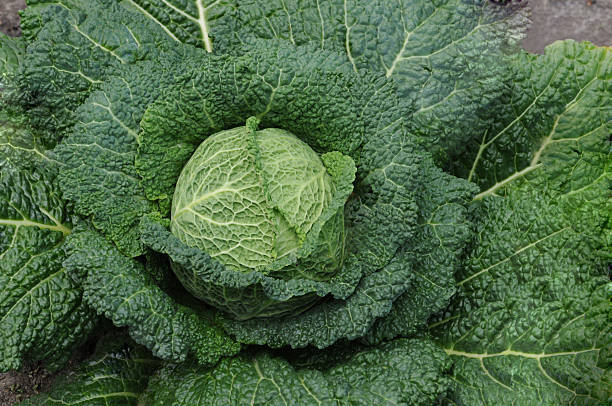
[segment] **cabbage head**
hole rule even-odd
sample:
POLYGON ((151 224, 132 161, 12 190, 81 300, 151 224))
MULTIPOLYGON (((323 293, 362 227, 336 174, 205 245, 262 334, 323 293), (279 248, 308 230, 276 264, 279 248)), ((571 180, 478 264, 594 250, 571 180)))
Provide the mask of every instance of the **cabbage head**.
MULTIPOLYGON (((201 143, 182 170, 177 182, 172 203, 170 231, 187 246, 199 248, 231 270, 242 272, 256 271, 282 279, 303 278, 321 281, 329 280, 343 264, 345 233, 343 207, 329 206, 334 199, 343 202, 348 193, 336 194, 336 183, 326 168, 326 164, 332 169, 339 161, 354 167, 352 159, 337 152, 326 153, 321 157, 304 142, 289 132, 281 129, 269 128, 257 131, 258 119, 253 117, 247 120, 247 125, 215 133, 201 143), (298 257, 310 257, 310 261, 297 261, 298 257), (310 245, 302 249, 309 235, 310 245)), ((237 308, 228 305, 221 292, 212 284, 201 279, 190 280, 188 270, 173 262, 173 269, 186 288, 196 297, 242 318, 255 316, 270 315, 279 307, 263 295, 252 295, 252 300, 237 308), (262 314, 262 305, 267 311, 262 314)), ((295 301, 296 307, 309 306, 317 296, 307 295, 295 301)), ((280 307, 281 313, 287 309, 285 305, 280 307)), ((352 190, 349 183, 346 191, 352 190)))

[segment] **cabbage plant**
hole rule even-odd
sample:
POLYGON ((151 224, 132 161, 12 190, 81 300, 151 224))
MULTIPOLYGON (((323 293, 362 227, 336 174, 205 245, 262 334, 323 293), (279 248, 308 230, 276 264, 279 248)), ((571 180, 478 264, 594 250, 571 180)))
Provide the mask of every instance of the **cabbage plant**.
POLYGON ((30 399, 26 404, 262 405, 393 404, 426 405, 604 405, 610 396, 612 331, 609 324, 611 215, 612 54, 608 48, 570 41, 553 43, 542 56, 517 50, 528 23, 525 4, 469 0, 414 1, 218 0, 31 0, 22 17, 23 37, 0 39, 0 371, 17 369, 27 362, 44 361, 48 369, 60 369, 81 343, 98 341, 93 357, 62 378, 51 392, 30 399))

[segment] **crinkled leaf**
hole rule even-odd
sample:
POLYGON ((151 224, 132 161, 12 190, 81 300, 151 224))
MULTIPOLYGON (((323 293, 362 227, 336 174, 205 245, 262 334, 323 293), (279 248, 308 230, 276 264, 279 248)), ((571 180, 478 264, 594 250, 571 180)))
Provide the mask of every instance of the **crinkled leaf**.
POLYGON ((48 393, 35 396, 18 404, 23 406, 72 405, 104 406, 111 405, 136 405, 140 394, 144 391, 151 376, 160 364, 146 349, 135 344, 130 340, 123 336, 117 334, 104 337, 96 350, 96 354, 80 366, 57 379, 48 393))
POLYGON ((79 282, 83 287, 85 300, 100 313, 112 320, 116 326, 128 326, 130 334, 135 341, 147 347, 158 357, 177 362, 184 361, 190 353, 195 356, 202 364, 215 363, 220 357, 234 355, 241 347, 216 327, 212 326, 208 318, 187 307, 178 304, 155 284, 143 265, 133 259, 123 256, 116 248, 97 233, 85 230, 74 231, 69 238, 68 244, 69 256, 64 264, 69 270, 82 272, 79 282))
POLYGON ((434 332, 439 335, 442 345, 455 361, 454 378, 458 384, 453 400, 456 404, 487 404, 508 402, 510 398, 517 404, 533 405, 546 404, 599 405, 610 395, 612 339, 609 317, 612 288, 607 271, 608 261, 597 255, 603 244, 599 222, 606 221, 603 213, 588 213, 572 218, 573 206, 537 191, 512 193, 504 198, 486 198, 478 212, 482 217, 473 251, 464 270, 457 274, 460 292, 442 320, 435 324, 434 332))
POLYGON ((256 0, 236 2, 236 7, 228 7, 224 15, 212 27, 214 38, 215 29, 219 29, 219 48, 227 52, 250 36, 261 38, 281 38, 296 44, 311 43, 343 54, 355 70, 368 70, 382 73, 396 80, 401 96, 415 104, 411 119, 414 132, 424 136, 424 144, 445 162, 448 154, 457 154, 463 150, 465 142, 481 132, 495 118, 490 113, 490 105, 495 103, 503 84, 498 78, 505 69, 499 62, 499 52, 516 46, 524 34, 527 24, 526 10, 521 3, 496 4, 487 0, 399 1, 390 6, 387 0, 318 1, 312 0, 275 0, 262 3, 256 0))
POLYGON ((124 254, 133 257, 145 252, 139 237, 137 228, 139 217, 154 210, 154 205, 144 198, 134 163, 137 146, 136 136, 139 130, 139 121, 147 104, 154 100, 160 90, 172 82, 169 68, 176 61, 175 57, 166 56, 155 62, 143 62, 108 81, 100 90, 93 93, 86 103, 79 108, 77 115, 79 123, 75 127, 72 134, 63 141, 54 151, 56 159, 66 163, 60 174, 60 184, 65 197, 74 202, 76 212, 82 216, 91 218, 93 225, 113 240, 124 254))
POLYGON ((20 38, 12 38, 0 33, 0 92, 4 92, 5 88, 14 75, 17 73, 22 61, 25 51, 25 42, 20 38))
MULTIPOLYGON (((474 193, 474 187, 465 181, 450 177, 434 166, 431 159, 416 154, 414 147, 401 132, 393 136, 376 138, 363 149, 369 152, 364 163, 384 186, 373 185, 372 190, 381 189, 381 196, 362 196, 363 201, 355 215, 349 217, 349 223, 355 224, 355 237, 348 242, 348 250, 355 252, 345 266, 361 266, 365 274, 352 295, 345 300, 328 300, 297 316, 278 319, 248 320, 243 322, 223 321, 224 327, 242 342, 280 346, 303 347, 310 344, 322 349, 343 338, 354 339, 363 336, 378 318, 385 316, 392 310, 395 300, 402 294, 424 297, 424 302, 419 305, 418 318, 407 320, 408 329, 424 323, 430 315, 446 305, 453 290, 451 278, 466 240, 471 236, 469 223, 465 218, 464 204, 474 193), (449 224, 436 224, 444 238, 444 245, 439 247, 440 237, 428 227, 434 228, 433 224, 418 228, 402 208, 407 203, 408 212, 416 210, 410 199, 421 202, 423 223, 433 219, 450 219, 449 224), (430 253, 444 253, 447 259, 439 264, 427 258, 415 258, 413 250, 431 250, 430 253), (439 194, 428 202, 420 194, 438 182, 446 186, 447 194, 439 194), (437 275, 425 284, 419 275, 417 265, 437 275), (413 247, 409 236, 421 241, 422 246, 413 247), (435 285, 428 289, 432 281, 435 285), (368 215, 360 216, 363 211, 368 215)), ((377 326, 376 338, 392 337, 402 332, 377 326)), ((368 189, 366 176, 364 189, 368 189)))
POLYGON ((441 171, 432 165, 427 174, 423 177, 418 198, 418 234, 403 248, 405 255, 412 262, 412 271, 410 275, 410 286, 403 295, 397 299, 388 315, 378 320, 365 338, 370 342, 378 342, 398 336, 410 336, 423 330, 432 314, 439 312, 447 306, 451 297, 455 293, 454 274, 461 266, 467 243, 473 237, 473 225, 467 215, 465 207, 477 190, 475 185, 460 180, 441 171))
POLYGON ((35 127, 48 132, 48 137, 56 141, 69 132, 76 120, 75 112, 78 106, 83 103, 89 94, 100 86, 108 75, 120 66, 153 57, 163 49, 167 49, 172 40, 160 29, 141 15, 130 12, 113 0, 72 0, 74 1, 36 4, 25 15, 25 35, 31 37, 24 60, 24 71, 20 78, 22 98, 30 109, 30 122, 35 127), (33 36, 29 34, 29 23, 39 27, 33 36))
MULTIPOLYGON (((609 51, 570 41, 549 46, 546 55, 537 57, 520 56, 514 69, 531 73, 533 88, 528 92, 520 88, 527 82, 518 81, 516 98, 537 96, 515 111, 515 123, 505 125, 491 146, 517 165, 512 169, 497 158, 495 170, 477 172, 482 185, 497 173, 507 177, 481 194, 473 210, 478 222, 478 232, 465 266, 457 275, 459 293, 446 313, 432 325, 432 330, 455 363, 453 374, 457 385, 447 404, 489 404, 509 402, 528 405, 600 405, 609 400, 611 384, 612 331, 609 323, 612 294, 609 271, 612 200, 610 125, 611 121, 610 58, 609 51), (505 142, 526 146, 524 153, 504 151, 505 142)), ((483 151, 481 164, 488 162, 490 153, 483 151)))
POLYGON ((142 400, 146 405, 207 405, 214 404, 293 405, 389 405, 396 404, 429 405, 446 392, 451 381, 443 374, 449 367, 449 362, 442 352, 426 340, 406 340, 400 339, 358 353, 348 360, 323 371, 315 369, 296 369, 283 359, 263 353, 253 355, 245 354, 221 361, 215 368, 200 368, 189 365, 168 365, 153 378, 142 400))
POLYGON ((13 112, 0 111, 0 168, 6 162, 10 161, 11 165, 23 170, 30 170, 47 171, 53 178, 57 172, 59 162, 54 159, 48 150, 46 150, 44 140, 31 129, 27 124, 27 115, 20 112, 13 111, 13 112))
POLYGON ((24 360, 45 360, 55 369, 68 359, 73 348, 84 340, 93 327, 96 316, 82 300, 82 289, 73 279, 62 263, 65 258, 64 241, 71 227, 63 200, 59 196, 58 186, 49 176, 41 172, 20 170, 8 161, 3 161, 0 173, 0 370, 18 369, 24 360))
POLYGON ((513 58, 511 75, 508 80, 511 87, 496 114, 496 122, 474 139, 463 156, 455 160, 455 173, 479 184, 484 191, 479 196, 503 194, 503 188, 526 179, 530 182, 545 183, 561 192, 592 187, 594 183, 606 182, 609 177, 604 170, 609 163, 609 135, 612 131, 612 108, 610 103, 612 80, 612 52, 606 48, 598 48, 586 43, 563 41, 547 47, 545 55, 539 56, 521 53, 513 58))

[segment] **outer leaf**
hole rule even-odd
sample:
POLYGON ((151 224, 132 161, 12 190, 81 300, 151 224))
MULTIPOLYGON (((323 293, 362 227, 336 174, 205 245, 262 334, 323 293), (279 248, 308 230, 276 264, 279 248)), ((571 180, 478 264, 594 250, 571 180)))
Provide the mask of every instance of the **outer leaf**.
POLYGON ((54 173, 60 163, 53 158, 51 153, 45 147, 44 142, 40 136, 35 135, 33 131, 27 127, 27 115, 16 111, 0 111, 0 168, 8 161, 13 166, 25 170, 32 170, 45 171, 54 173))
POLYGON ((73 0, 68 2, 34 3, 32 10, 28 8, 24 20, 26 37, 31 39, 23 64, 25 68, 21 80, 21 90, 24 94, 19 97, 31 108, 30 121, 34 127, 48 131, 48 136, 56 141, 70 130, 75 121, 75 110, 93 90, 99 88, 104 79, 119 66, 155 56, 163 49, 168 48, 171 40, 160 28, 140 15, 129 12, 114 0, 73 0), (28 27, 33 24, 37 29, 28 27))
POLYGON ((228 9, 235 6, 234 1, 219 0, 126 0, 125 3, 138 12, 145 16, 164 30, 166 34, 176 41, 203 48, 208 52, 212 52, 215 39, 215 32, 219 31, 218 25, 223 25, 221 18, 228 9))
POLYGON ((304 0, 275 0, 262 3, 258 0, 234 1, 234 7, 228 7, 224 17, 216 21, 211 30, 219 29, 219 49, 230 50, 250 36, 261 38, 282 38, 296 44, 312 43, 324 49, 330 49, 343 54, 355 70, 368 70, 382 73, 397 81, 401 96, 415 104, 412 114, 413 131, 424 136, 425 145, 444 161, 448 160, 447 154, 460 154, 466 141, 481 133, 493 119, 490 106, 500 94, 502 82, 498 80, 503 68, 499 63, 499 51, 516 45, 524 34, 527 24, 526 12, 521 4, 499 5, 487 0, 397 1, 391 6, 387 0, 336 0, 332 1, 304 0))
POLYGON ((153 357, 142 347, 135 345, 129 340, 121 336, 111 335, 102 339, 107 341, 100 343, 93 358, 74 370, 56 380, 51 391, 46 394, 35 396, 19 404, 23 406, 48 405, 81 405, 85 404, 89 406, 128 405, 136 405, 138 397, 144 390, 151 375, 159 365, 159 361, 153 357))
POLYGON ((75 203, 75 211, 85 217, 91 217, 94 226, 102 231, 116 243, 122 253, 131 257, 143 254, 144 250, 136 227, 141 216, 154 210, 154 206, 144 198, 134 163, 140 119, 147 104, 154 100, 160 90, 172 82, 170 68, 177 58, 166 55, 158 61, 138 64, 132 69, 128 69, 103 86, 101 90, 92 94, 87 103, 80 107, 77 115, 79 123, 75 127, 71 136, 67 137, 55 150, 56 158, 66 164, 60 175, 60 184, 65 197, 75 203))
POLYGON ((460 154, 468 140, 481 133, 493 120, 489 110, 500 95, 502 84, 499 78, 503 70, 499 63, 499 51, 517 45, 524 34, 527 23, 526 12, 521 4, 496 4, 487 0, 400 1, 390 6, 387 0, 275 0, 262 2, 258 0, 129 0, 136 10, 161 26, 177 40, 204 48, 209 52, 240 53, 243 45, 250 49, 254 47, 250 38, 282 39, 297 45, 310 44, 342 54, 355 71, 363 69, 382 73, 397 80, 402 97, 415 103, 412 120, 414 131, 423 135, 425 145, 444 161, 448 161, 447 154, 460 154))
POLYGON ((189 353, 193 355, 203 364, 216 363, 220 357, 233 355, 241 348, 221 331, 211 325, 209 320, 195 311, 178 304, 156 285, 146 272, 143 265, 134 260, 121 255, 117 249, 97 233, 81 230, 70 236, 69 243, 69 257, 64 263, 69 270, 82 272, 80 282, 84 289, 84 298, 96 310, 110 319, 118 326, 128 326, 130 334, 134 340, 146 346, 158 357, 177 362, 184 361, 189 353))
POLYGON ((599 228, 591 228, 602 216, 590 221, 587 216, 571 219, 568 215, 574 208, 566 202, 560 205, 544 200, 541 191, 513 194, 503 199, 486 199, 480 212, 483 217, 475 247, 465 270, 458 275, 461 292, 441 322, 435 328, 447 353, 453 356, 455 363, 454 377, 459 384, 453 400, 456 404, 492 404, 513 400, 516 404, 533 405, 599 405, 609 397, 611 381, 610 371, 612 334, 609 322, 610 300, 612 296, 612 285, 606 272, 607 261, 597 256, 602 244, 599 228))
POLYGON ((20 38, 12 38, 0 33, 0 92, 4 92, 4 90, 12 76, 16 74, 21 64, 25 48, 23 40, 20 38))
POLYGON ((547 47, 545 56, 536 56, 522 53, 514 58, 511 84, 511 88, 496 116, 498 121, 475 139, 464 156, 456 160, 456 173, 477 183, 484 189, 480 196, 503 194, 503 188, 527 179, 532 182, 545 182, 563 192, 589 187, 594 183, 606 182, 605 168, 607 164, 610 145, 608 136, 612 130, 612 109, 610 105, 612 78, 612 52, 605 48, 597 48, 589 44, 564 41, 547 47), (548 174, 542 175, 544 169, 548 174))
POLYGON ((445 392, 450 382, 443 374, 450 365, 444 355, 426 340, 396 340, 376 348, 363 351, 353 356, 350 360, 324 371, 313 369, 294 369, 287 361, 262 353, 255 355, 246 355, 224 360, 214 368, 207 369, 190 366, 166 366, 154 379, 141 402, 147 405, 240 405, 244 404, 259 405, 307 405, 311 404, 326 405, 390 405, 395 404, 428 405, 445 392))
MULTIPOLYGON (((460 292, 443 318, 432 326, 445 350, 455 359, 454 378, 458 385, 448 404, 492 404, 509 401, 523 405, 599 405, 609 401, 612 385, 612 330, 609 323, 612 288, 609 275, 611 222, 612 213, 609 129, 612 110, 608 108, 612 95, 608 82, 611 77, 609 52, 595 50, 590 45, 567 42, 553 45, 545 56, 520 60, 533 75, 536 90, 540 76, 551 82, 539 91, 543 98, 552 90, 561 100, 561 105, 550 104, 548 108, 559 113, 534 116, 535 124, 513 128, 509 135, 530 134, 546 128, 547 135, 528 155, 535 163, 528 173, 518 169, 503 182, 482 193, 473 214, 480 218, 477 239, 464 269, 457 274, 460 292), (556 76, 555 69, 584 73, 580 75, 556 76), (596 58, 572 61, 568 53, 577 56, 587 54, 596 58)), ((516 111, 518 124, 532 110, 528 109, 516 111)), ((509 169, 500 164, 499 171, 509 169)))
POLYGON ((57 186, 48 175, 38 171, 26 172, 11 165, 11 161, 0 160, 0 365, 0 370, 18 369, 25 358, 32 360, 47 360, 52 368, 57 367, 67 360, 73 347, 84 339, 93 327, 95 319, 93 312, 83 303, 81 288, 71 277, 61 263, 65 258, 63 246, 66 235, 70 233, 70 225, 63 201, 59 197, 57 186))

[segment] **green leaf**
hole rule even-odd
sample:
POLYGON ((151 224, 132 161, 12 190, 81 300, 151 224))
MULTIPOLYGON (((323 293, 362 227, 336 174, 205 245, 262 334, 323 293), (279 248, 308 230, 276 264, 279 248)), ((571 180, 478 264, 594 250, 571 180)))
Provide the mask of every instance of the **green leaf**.
POLYGON ((364 167, 371 169, 371 176, 367 176, 356 194, 363 200, 355 200, 354 213, 347 219, 354 229, 349 228, 348 250, 353 253, 344 266, 361 268, 364 275, 352 295, 344 300, 327 300, 296 316, 279 319, 248 320, 240 322, 222 320, 224 327, 242 342, 278 347, 284 345, 303 347, 310 344, 318 348, 324 348, 343 338, 351 340, 364 336, 377 319, 390 313, 401 294, 423 299, 417 310, 401 308, 400 314, 404 311, 416 318, 405 317, 406 323, 400 325, 399 315, 392 314, 389 320, 377 326, 369 338, 374 341, 389 338, 423 325, 430 315, 444 307, 453 291, 452 272, 456 269, 463 246, 471 234, 470 222, 466 220, 464 206, 474 192, 473 185, 445 174, 433 165, 431 159, 418 154, 417 149, 402 132, 387 134, 381 133, 364 147, 364 167), (445 259, 417 258, 413 255, 427 250, 429 254, 444 255, 445 259), (434 186, 435 196, 428 195, 429 188, 437 184, 445 187, 446 193, 441 193, 434 186), (431 280, 423 281, 424 272, 433 273, 431 280), (416 216, 416 200, 424 211, 416 216), (416 226, 417 217, 421 217, 424 226, 416 226), (439 219, 441 223, 425 224, 429 221, 439 219), (361 188, 375 191, 367 193, 359 192, 361 188))
POLYGON ((81 271, 79 282, 84 290, 84 299, 96 310, 110 319, 118 326, 128 326, 130 335, 134 340, 150 349, 154 355, 166 360, 178 362, 184 361, 190 353, 204 364, 216 363, 222 356, 230 356, 239 351, 241 347, 216 327, 212 326, 207 316, 177 303, 156 285, 140 263, 124 256, 111 244, 97 233, 85 230, 77 230, 69 237, 68 246, 69 256, 64 265, 73 272, 81 271))
POLYGON ((130 12, 113 0, 74 0, 66 2, 34 3, 31 11, 29 6, 24 17, 24 35, 30 39, 23 62, 24 70, 20 78, 21 99, 30 109, 30 123, 36 128, 47 131, 49 137, 56 141, 69 132, 76 120, 75 111, 91 92, 99 88, 105 79, 120 66, 153 57, 164 49, 169 49, 172 40, 159 28, 140 15, 130 12), (29 24, 38 27, 29 29, 29 24))
POLYGON ((365 338, 369 342, 378 342, 398 336, 409 337, 422 331, 431 315, 443 310, 456 290, 454 283, 454 273, 461 267, 467 244, 473 236, 473 224, 467 213, 466 206, 477 190, 475 185, 458 179, 441 171, 433 165, 427 168, 420 182, 420 192, 417 199, 418 205, 418 232, 403 249, 407 258, 413 264, 409 280, 410 286, 403 295, 397 299, 388 315, 378 320, 365 338))
POLYGON ((51 390, 47 393, 35 396, 18 404, 23 406, 50 405, 86 405, 90 406, 125 405, 136 405, 139 397, 146 387, 150 377, 161 364, 145 348, 136 345, 125 337, 117 334, 112 334, 104 337, 98 345, 95 355, 75 369, 59 377, 53 384, 51 390))
POLYGON ((130 7, 136 12, 140 13, 163 30, 173 40, 202 48, 209 52, 213 51, 214 36, 213 32, 217 30, 218 21, 228 9, 235 6, 233 1, 219 0, 189 0, 185 1, 171 0, 125 0, 126 7, 130 7))
POLYGON ((0 111, 0 169, 7 161, 14 167, 25 170, 32 170, 45 171, 51 174, 55 174, 60 163, 53 158, 51 153, 45 147, 44 140, 40 136, 35 134, 27 125, 27 115, 20 112, 0 111))
POLYGON ((80 107, 77 114, 78 122, 73 131, 54 151, 55 158, 65 163, 59 176, 61 188, 65 198, 74 202, 76 212, 84 217, 90 217, 93 225, 114 241, 123 254, 133 257, 144 254, 144 248, 140 240, 137 227, 140 216, 155 210, 155 206, 144 197, 134 163, 140 119, 147 105, 157 97, 159 91, 172 82, 171 68, 180 56, 165 56, 154 62, 141 62, 115 76, 100 89, 92 94, 85 104, 80 107))
POLYGON ((527 10, 519 3, 502 5, 486 0, 397 1, 391 7, 387 0, 337 0, 324 2, 313 0, 274 0, 265 2, 246 0, 227 7, 222 17, 214 21, 211 30, 222 52, 233 52, 242 43, 249 45, 248 37, 283 39, 297 45, 310 43, 342 54, 354 69, 382 73, 396 81, 400 95, 413 103, 411 118, 412 131, 424 136, 424 145, 444 162, 448 162, 448 155, 460 154, 468 140, 486 128, 496 118, 490 114, 490 105, 495 103, 503 87, 500 77, 505 68, 500 62, 500 51, 516 48, 524 34, 527 24, 527 10))
POLYGON ((483 190, 478 197, 504 193, 503 189, 524 181, 548 184, 563 193, 591 188, 609 181, 609 135, 612 131, 612 110, 610 106, 612 79, 612 53, 606 48, 597 48, 590 44, 564 40, 547 47, 545 55, 539 56, 521 53, 513 58, 511 87, 496 114, 497 122, 481 133, 471 144, 464 155, 456 160, 454 172, 479 184, 483 190))
POLYGON ((477 196, 472 212, 477 221, 477 236, 465 265, 457 274, 459 293, 445 314, 430 326, 441 345, 454 360, 453 378, 458 383, 447 404, 480 404, 511 403, 525 405, 604 405, 611 394, 612 330, 609 322, 612 285, 609 272, 612 213, 611 149, 609 135, 612 112, 608 107, 612 94, 609 84, 612 63, 609 51, 570 41, 553 44, 543 56, 519 56, 515 70, 530 73, 530 90, 525 91, 526 82, 518 79, 515 97, 523 102, 514 109, 515 122, 503 124, 490 146, 497 152, 484 150, 479 161, 483 166, 495 163, 495 170, 476 170, 480 183, 499 182, 477 196), (497 174, 506 176, 502 181, 491 177, 497 174), (523 153, 510 145, 525 146, 523 153), (507 165, 497 154, 514 163, 507 165))
POLYGON ((457 276, 460 292, 442 320, 435 324, 434 332, 439 335, 443 347, 455 361, 454 378, 459 384, 452 402, 456 404, 488 404, 513 401, 517 404, 534 405, 599 405, 609 396, 612 333, 609 322, 610 303, 612 288, 607 271, 608 261, 597 253, 604 249, 599 222, 606 219, 599 212, 572 217, 573 206, 537 191, 513 193, 504 198, 486 198, 478 212, 482 217, 474 247, 465 267, 457 276))
POLYGON ((377 348, 363 350, 346 361, 323 371, 315 369, 296 369, 283 359, 262 352, 254 355, 244 354, 237 357, 223 360, 213 368, 201 368, 189 365, 168 365, 155 375, 142 400, 146 405, 185 405, 234 404, 269 405, 307 405, 311 404, 328 405, 392 405, 396 404, 429 405, 446 392, 451 381, 443 374, 449 367, 448 360, 441 351, 426 340, 398 340, 381 345, 377 348))
POLYGON ((24 41, 20 38, 12 38, 0 33, 0 92, 4 93, 6 87, 10 82, 12 78, 18 71, 22 63, 22 61, 25 51, 25 46, 24 41))
POLYGON ((85 339, 94 326, 96 316, 83 301, 81 288, 62 264, 65 258, 64 247, 65 238, 71 231, 71 226, 64 202, 59 196, 57 185, 50 176, 37 170, 23 171, 12 165, 10 160, 1 161, 0 181, 0 370, 18 369, 24 360, 46 360, 52 368, 57 368, 68 359, 73 348, 85 339))

